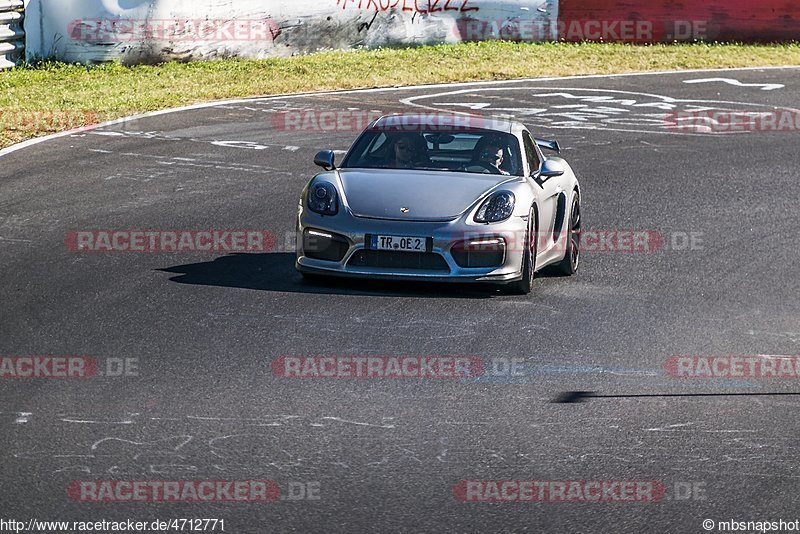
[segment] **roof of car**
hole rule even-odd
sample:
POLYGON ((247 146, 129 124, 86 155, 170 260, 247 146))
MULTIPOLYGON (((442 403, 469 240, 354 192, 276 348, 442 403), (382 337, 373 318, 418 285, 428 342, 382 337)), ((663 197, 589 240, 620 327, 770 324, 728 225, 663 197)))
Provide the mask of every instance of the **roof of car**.
POLYGON ((399 113, 382 116, 374 121, 367 129, 372 130, 382 130, 412 133, 416 131, 450 131, 487 130, 508 133, 512 133, 515 126, 524 127, 518 121, 488 116, 451 113, 433 112, 429 113, 399 113))

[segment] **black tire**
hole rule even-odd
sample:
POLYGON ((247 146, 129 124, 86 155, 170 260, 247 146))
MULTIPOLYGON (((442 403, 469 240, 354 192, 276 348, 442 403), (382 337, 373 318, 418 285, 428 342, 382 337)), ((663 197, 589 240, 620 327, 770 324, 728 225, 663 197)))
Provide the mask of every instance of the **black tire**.
POLYGON ((521 268, 522 272, 522 279, 505 285, 505 292, 518 295, 527 295, 531 293, 535 276, 536 266, 536 254, 538 241, 537 237, 538 225, 535 212, 532 208, 529 213, 529 222, 527 234, 525 241, 525 252, 523 256, 521 268))
POLYGON ((570 212, 569 226, 565 256, 560 263, 555 266, 559 272, 569 276, 577 272, 580 262, 580 255, 581 209, 580 198, 576 192, 573 198, 572 204, 570 212))

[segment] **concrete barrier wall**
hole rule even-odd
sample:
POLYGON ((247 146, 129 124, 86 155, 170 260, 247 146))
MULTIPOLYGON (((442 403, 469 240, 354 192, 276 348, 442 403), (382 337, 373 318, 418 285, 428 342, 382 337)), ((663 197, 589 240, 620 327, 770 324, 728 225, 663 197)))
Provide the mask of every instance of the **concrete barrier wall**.
POLYGON ((129 63, 170 59, 208 59, 236 56, 259 58, 290 55, 328 49, 445 43, 464 41, 469 22, 474 20, 521 21, 540 27, 555 27, 558 0, 31 0, 28 9, 28 57, 55 57, 62 60, 89 63, 119 59, 129 63))
POLYGON ((795 0, 596 0, 26 0, 27 59, 51 57, 70 62, 93 63, 117 60, 127 63, 243 57, 258 58, 299 54, 326 49, 351 49, 361 47, 399 46, 499 39, 525 41, 605 41, 650 42, 706 40, 770 41, 800 39, 800 3, 795 0))

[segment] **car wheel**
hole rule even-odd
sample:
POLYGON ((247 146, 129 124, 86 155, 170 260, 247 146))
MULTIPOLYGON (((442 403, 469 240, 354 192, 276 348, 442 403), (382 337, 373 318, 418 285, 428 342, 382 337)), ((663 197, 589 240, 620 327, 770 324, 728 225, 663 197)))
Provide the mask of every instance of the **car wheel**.
POLYGON ((522 274, 522 279, 511 283, 506 286, 506 291, 511 294, 526 295, 531 293, 535 274, 536 253, 538 241, 537 236, 538 224, 536 220, 536 216, 535 212, 532 208, 529 213, 529 222, 527 234, 525 241, 525 251, 523 255, 521 268, 522 274))
POLYGON ((568 275, 573 275, 578 269, 580 261, 580 243, 581 221, 581 210, 580 199, 576 192, 573 200, 570 212, 569 234, 567 236, 567 242, 565 255, 562 261, 557 265, 557 269, 562 273, 568 275))

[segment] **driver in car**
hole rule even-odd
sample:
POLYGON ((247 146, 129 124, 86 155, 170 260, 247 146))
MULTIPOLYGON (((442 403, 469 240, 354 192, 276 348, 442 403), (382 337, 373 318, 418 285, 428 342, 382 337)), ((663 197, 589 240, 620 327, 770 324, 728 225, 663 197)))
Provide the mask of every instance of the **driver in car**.
POLYGON ((487 163, 496 168, 501 174, 508 175, 509 173, 502 169, 501 166, 504 160, 504 149, 498 144, 490 143, 481 152, 479 156, 480 161, 487 163))
POLYGON ((501 168, 504 158, 505 151, 501 142, 494 138, 484 138, 478 144, 475 149, 475 153, 471 162, 466 166, 465 170, 472 172, 478 171, 481 172, 489 172, 495 174, 509 175, 510 173, 501 168))
POLYGON ((419 149, 420 140, 419 137, 413 134, 405 134, 397 137, 394 141, 388 163, 389 168, 403 169, 415 168, 423 159, 419 149))

